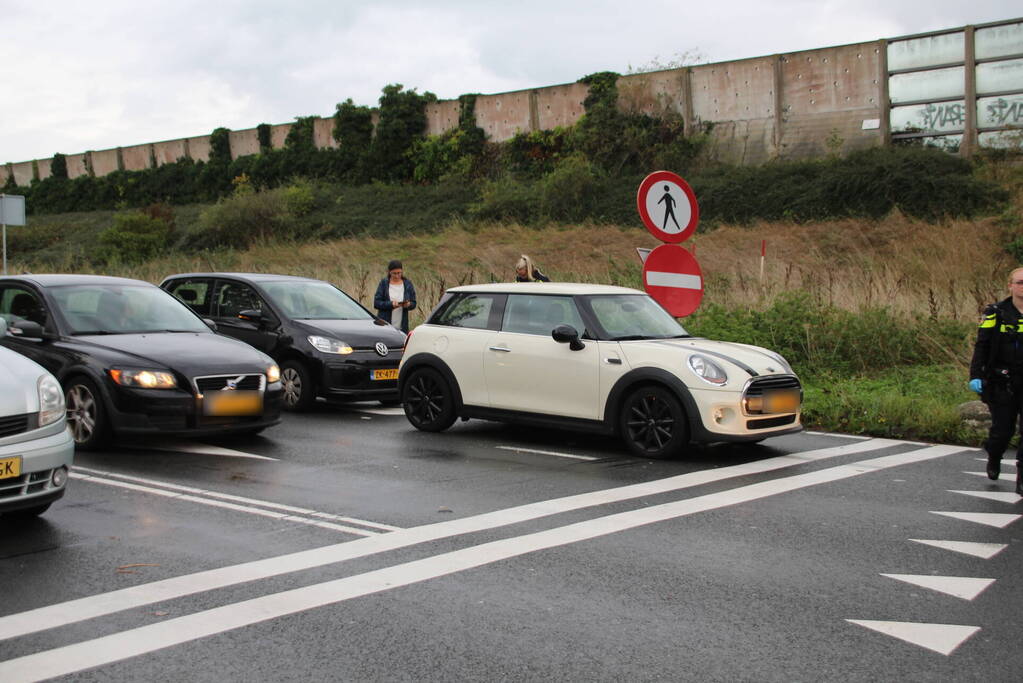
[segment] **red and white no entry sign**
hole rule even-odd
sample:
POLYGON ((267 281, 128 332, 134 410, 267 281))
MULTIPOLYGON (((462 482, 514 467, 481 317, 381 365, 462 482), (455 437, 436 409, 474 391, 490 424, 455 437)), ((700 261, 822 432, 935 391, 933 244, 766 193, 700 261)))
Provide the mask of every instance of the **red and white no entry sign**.
POLYGON ((666 171, 657 171, 647 176, 641 183, 637 192, 637 208, 645 226, 660 241, 670 243, 679 243, 689 238, 695 231, 699 217, 699 210, 695 195, 690 186, 679 175, 666 171))
POLYGON ((684 317, 695 311, 701 302, 704 289, 702 272, 696 258, 685 249, 677 245, 666 244, 656 247, 646 258, 643 269, 643 279, 646 292, 675 317, 684 317))

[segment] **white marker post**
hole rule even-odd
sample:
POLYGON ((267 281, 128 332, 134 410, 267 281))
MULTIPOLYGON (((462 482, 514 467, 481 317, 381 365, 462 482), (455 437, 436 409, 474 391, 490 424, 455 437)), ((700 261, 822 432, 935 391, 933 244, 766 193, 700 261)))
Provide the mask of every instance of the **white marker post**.
POLYGON ((8 224, 24 226, 26 224, 25 219, 25 196, 0 194, 0 225, 2 225, 3 261, 2 275, 7 275, 7 255, 6 228, 8 224))

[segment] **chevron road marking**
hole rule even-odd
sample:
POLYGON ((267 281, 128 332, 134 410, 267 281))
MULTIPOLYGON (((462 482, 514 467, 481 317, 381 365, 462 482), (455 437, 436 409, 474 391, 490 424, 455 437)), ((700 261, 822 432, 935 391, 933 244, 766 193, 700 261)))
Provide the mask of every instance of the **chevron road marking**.
POLYGON ((878 621, 846 619, 846 621, 925 648, 944 655, 949 655, 964 642, 978 631, 980 627, 970 626, 909 622, 878 621))
POLYGON ((1006 548, 1007 544, 954 541, 939 540, 909 539, 910 541, 943 549, 986 559, 990 559, 1006 548))

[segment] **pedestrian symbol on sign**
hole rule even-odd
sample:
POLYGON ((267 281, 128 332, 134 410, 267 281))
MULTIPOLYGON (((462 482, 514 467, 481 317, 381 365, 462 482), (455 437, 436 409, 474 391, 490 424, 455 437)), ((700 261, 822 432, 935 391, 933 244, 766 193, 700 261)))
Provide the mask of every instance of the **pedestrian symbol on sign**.
POLYGON ((682 231, 674 214, 674 206, 676 201, 671 195, 670 190, 670 186, 666 184, 663 187, 665 193, 658 202, 658 204, 665 202, 665 209, 664 218, 662 226, 662 230, 666 230, 669 216, 675 224, 677 230, 682 231))

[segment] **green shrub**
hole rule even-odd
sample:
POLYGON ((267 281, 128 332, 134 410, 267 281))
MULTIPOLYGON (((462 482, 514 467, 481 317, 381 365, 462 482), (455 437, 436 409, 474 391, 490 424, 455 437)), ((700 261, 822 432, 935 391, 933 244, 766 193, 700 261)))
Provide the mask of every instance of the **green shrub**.
POLYGON ((188 236, 186 247, 193 249, 228 247, 246 247, 259 241, 274 237, 285 238, 290 236, 294 225, 293 217, 289 211, 283 190, 275 189, 258 192, 244 193, 222 199, 202 212, 199 217, 197 231, 188 236))
POLYGON ((579 153, 565 159, 551 172, 543 177, 539 182, 540 206, 539 211, 541 216, 546 219, 569 221, 581 221, 591 216, 601 189, 598 168, 579 153))
POLYGON ((866 308, 856 312, 847 311, 820 303, 804 292, 791 292, 780 296, 764 311, 726 309, 717 305, 705 306, 684 322, 691 334, 729 341, 739 341, 769 348, 781 353, 798 371, 812 373, 871 373, 880 369, 934 362, 935 358, 961 357, 965 354, 974 330, 970 323, 948 320, 934 320, 926 316, 902 316, 882 308, 866 308))
POLYGON ((114 225, 99 234, 99 246, 94 254, 95 258, 101 262, 130 264, 139 263, 155 258, 166 249, 170 241, 173 228, 173 218, 167 220, 164 209, 155 209, 149 213, 138 211, 116 214, 114 218, 114 225))

